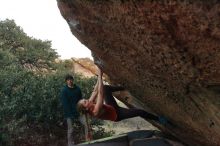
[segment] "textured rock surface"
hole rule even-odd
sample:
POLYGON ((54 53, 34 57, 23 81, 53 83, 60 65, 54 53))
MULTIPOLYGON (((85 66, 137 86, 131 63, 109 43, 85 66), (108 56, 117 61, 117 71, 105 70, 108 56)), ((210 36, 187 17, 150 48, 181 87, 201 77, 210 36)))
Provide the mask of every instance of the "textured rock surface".
POLYGON ((95 59, 101 61, 104 72, 108 74, 113 82, 121 84, 128 88, 144 106, 150 108, 153 112, 168 117, 172 122, 176 124, 176 127, 161 127, 162 130, 167 132, 178 138, 187 144, 197 146, 219 146, 220 144, 220 78, 220 3, 216 0, 203 1, 185 0, 180 1, 170 0, 153 1, 147 0, 134 1, 114 0, 58 0, 58 5, 62 15, 67 21, 73 34, 93 52, 95 59))
POLYGON ((180 143, 173 140, 162 137, 158 134, 161 133, 157 131, 145 130, 139 130, 130 132, 126 133, 120 134, 119 135, 101 139, 84 143, 76 145, 79 146, 114 146, 112 145, 119 146, 185 146, 180 143))

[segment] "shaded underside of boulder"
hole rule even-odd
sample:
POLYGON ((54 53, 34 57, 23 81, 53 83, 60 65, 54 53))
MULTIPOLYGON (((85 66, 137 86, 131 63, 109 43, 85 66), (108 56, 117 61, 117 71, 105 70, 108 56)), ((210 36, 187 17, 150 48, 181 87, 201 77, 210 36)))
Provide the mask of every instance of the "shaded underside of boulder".
POLYGON ((160 133, 159 131, 143 130, 136 130, 138 131, 134 131, 122 134, 115 136, 110 137, 92 141, 87 142, 76 145, 79 146, 113 146, 111 145, 120 146, 160 146, 184 146, 184 145, 180 143, 173 140, 166 138, 160 136, 163 136, 158 133, 160 133))
POLYGON ((162 130, 176 137, 185 143, 190 145, 219 146, 220 144, 220 77, 220 2, 216 0, 203 1, 193 0, 160 0, 162 1, 151 0, 57 0, 59 9, 69 25, 73 34, 92 51, 95 60, 101 62, 100 66, 106 74, 108 74, 113 83, 120 84, 128 88, 131 92, 142 105, 148 109, 159 115, 163 115, 170 119, 176 126, 164 127, 158 127, 162 130))

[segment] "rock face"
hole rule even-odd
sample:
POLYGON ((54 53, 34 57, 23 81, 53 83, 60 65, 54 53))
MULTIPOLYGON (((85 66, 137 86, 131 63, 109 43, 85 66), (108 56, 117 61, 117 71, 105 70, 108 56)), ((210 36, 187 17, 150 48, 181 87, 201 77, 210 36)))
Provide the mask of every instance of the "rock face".
POLYGON ((164 131, 171 134, 190 146, 220 146, 220 46, 220 3, 216 0, 203 1, 191 0, 163 0, 159 1, 149 0, 130 1, 120 0, 57 0, 59 9, 69 25, 73 34, 92 51, 95 57, 94 59, 102 62, 101 66, 104 72, 109 75, 113 82, 123 85, 130 90, 133 95, 147 108, 151 109, 156 114, 166 116, 176 126, 164 127, 158 127, 164 131))
POLYGON ((119 135, 101 139, 80 144, 77 146, 104 146, 102 145, 109 146, 113 146, 111 145, 120 146, 159 146, 183 146, 182 144, 175 141, 169 139, 165 139, 162 137, 161 136, 158 131, 146 130, 139 130, 130 132, 126 133, 120 134, 119 135))

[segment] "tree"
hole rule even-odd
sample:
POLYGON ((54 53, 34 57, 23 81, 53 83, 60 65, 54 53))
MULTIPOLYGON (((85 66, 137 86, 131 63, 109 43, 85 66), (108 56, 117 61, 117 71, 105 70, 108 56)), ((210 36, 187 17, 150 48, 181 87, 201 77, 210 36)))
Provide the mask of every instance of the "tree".
MULTIPOLYGON (((58 139, 65 139, 65 129, 63 124, 63 117, 61 105, 59 99, 61 89, 64 84, 64 76, 68 73, 73 73, 71 60, 61 61, 57 62, 54 60, 58 58, 57 53, 51 47, 51 42, 34 39, 27 36, 20 27, 17 26, 13 20, 6 20, 0 22, 0 99, 1 106, 0 107, 0 145, 8 146, 33 145, 44 145, 50 141, 54 141, 58 139), (46 68, 46 72, 42 70, 46 68)), ((96 80, 95 78, 86 79, 79 75, 75 75, 75 81, 81 88, 84 97, 89 97, 96 80)), ((104 129, 99 126, 102 123, 93 121, 93 126, 98 127, 98 131, 96 133, 97 138, 101 137, 105 135, 104 129)))

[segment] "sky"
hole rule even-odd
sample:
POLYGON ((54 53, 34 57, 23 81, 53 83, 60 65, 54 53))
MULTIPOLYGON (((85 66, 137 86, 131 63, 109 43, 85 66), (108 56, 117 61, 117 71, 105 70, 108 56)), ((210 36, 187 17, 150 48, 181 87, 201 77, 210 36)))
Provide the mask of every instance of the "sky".
POLYGON ((5 20, 6 18, 15 20, 15 23, 22 28, 27 35, 34 38, 44 40, 48 40, 52 41, 52 48, 56 50, 60 56, 61 59, 69 59, 73 57, 79 58, 86 57, 92 58, 90 50, 78 41, 71 32, 69 27, 66 21, 62 16, 58 8, 56 0, 0 0, 0 20, 5 20))

